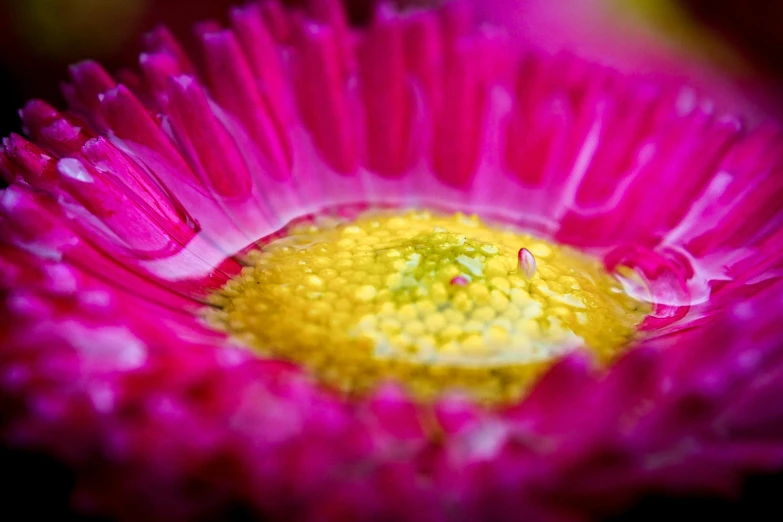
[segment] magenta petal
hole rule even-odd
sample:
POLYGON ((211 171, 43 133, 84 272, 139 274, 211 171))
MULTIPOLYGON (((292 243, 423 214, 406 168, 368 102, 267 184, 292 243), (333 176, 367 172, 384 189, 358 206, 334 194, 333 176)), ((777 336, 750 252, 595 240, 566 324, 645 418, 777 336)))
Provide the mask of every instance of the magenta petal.
POLYGON ((218 102, 241 121, 249 133, 252 142, 260 144, 270 166, 270 173, 275 179, 284 180, 290 176, 292 165, 290 146, 287 137, 281 134, 272 114, 256 88, 252 73, 233 34, 228 31, 206 33, 202 38, 206 56, 210 80, 218 102))
POLYGON ((365 124, 367 135, 367 164, 368 168, 383 175, 392 177, 402 175, 411 162, 409 149, 413 100, 405 78, 404 26, 393 19, 389 20, 380 10, 358 53, 363 98, 365 109, 365 124), (380 68, 375 65, 382 59, 390 62, 388 67, 380 68))
POLYGON ((339 173, 349 175, 355 172, 358 160, 357 141, 354 119, 350 113, 343 86, 343 70, 344 64, 335 30, 329 27, 309 23, 299 29, 298 44, 300 51, 298 67, 294 81, 296 88, 301 116, 310 128, 315 142, 331 166, 339 173))
MULTIPOLYGON (((281 127, 292 119, 290 94, 284 73, 280 55, 272 36, 270 27, 272 23, 265 21, 261 12, 265 8, 281 7, 274 2, 266 2, 260 5, 254 4, 236 8, 231 11, 232 28, 247 58, 247 63, 262 94, 266 105, 265 110, 273 113, 276 121, 281 127)), ((276 40, 282 40, 283 36, 277 35, 276 40)))

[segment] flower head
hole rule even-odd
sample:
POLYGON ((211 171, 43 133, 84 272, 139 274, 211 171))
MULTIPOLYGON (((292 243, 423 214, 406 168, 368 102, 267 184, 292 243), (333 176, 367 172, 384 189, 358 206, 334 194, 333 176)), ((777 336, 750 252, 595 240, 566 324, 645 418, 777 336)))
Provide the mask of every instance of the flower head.
POLYGON ((569 57, 551 58, 511 51, 501 32, 475 27, 463 5, 399 13, 383 4, 368 29, 350 29, 335 0, 314 0, 310 11, 285 11, 273 0, 232 10, 228 29, 209 22, 197 27, 203 53, 190 57, 164 28, 147 35, 139 70, 112 77, 93 61, 71 67, 64 112, 36 99, 20 111, 27 139, 15 134, 3 141, 0 170, 8 185, 0 194, 0 307, 0 400, 8 413, 0 432, 4 444, 43 451, 65 463, 77 477, 75 507, 127 520, 215 519, 236 506, 273 520, 576 520, 617 511, 645 492, 729 492, 747 471, 778 469, 783 463, 783 434, 779 433, 780 352, 780 132, 766 125, 747 132, 736 118, 715 114, 687 89, 663 87, 569 57))

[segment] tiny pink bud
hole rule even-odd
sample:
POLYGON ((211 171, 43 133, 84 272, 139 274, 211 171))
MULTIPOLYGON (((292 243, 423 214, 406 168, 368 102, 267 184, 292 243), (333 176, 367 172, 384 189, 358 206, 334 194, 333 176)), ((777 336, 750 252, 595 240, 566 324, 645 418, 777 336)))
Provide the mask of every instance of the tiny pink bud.
POLYGON ((529 250, 525 248, 521 248, 518 253, 518 270, 524 274, 527 279, 531 278, 535 275, 536 271, 536 261, 533 255, 529 250))
POLYGON ((461 276, 455 276, 455 277, 451 279, 450 283, 453 285, 461 286, 465 286, 468 284, 468 280, 463 276, 459 275, 461 276))

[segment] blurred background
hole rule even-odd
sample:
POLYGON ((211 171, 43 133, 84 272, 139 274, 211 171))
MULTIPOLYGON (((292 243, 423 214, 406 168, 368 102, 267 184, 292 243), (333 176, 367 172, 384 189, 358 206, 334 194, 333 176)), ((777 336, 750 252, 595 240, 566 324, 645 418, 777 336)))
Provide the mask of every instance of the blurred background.
MULTIPOLYGON (((580 53, 623 67, 655 67, 672 71, 674 62, 683 62, 684 70, 700 72, 684 74, 691 83, 699 84, 698 78, 724 76, 728 85, 712 96, 734 98, 737 92, 753 102, 741 110, 756 117, 771 116, 783 119, 783 105, 778 94, 783 74, 783 2, 776 0, 465 0, 473 3, 480 17, 502 25, 519 41, 528 44, 574 48, 580 53)), ((239 0, 0 0, 0 80, 3 95, 0 101, 0 136, 19 129, 17 111, 27 99, 38 97, 61 104, 58 85, 67 75, 67 65, 88 58, 100 61, 111 73, 121 66, 135 66, 140 35, 160 24, 166 24, 187 46, 192 38, 192 23, 207 19, 224 20, 227 8, 239 0)), ((353 24, 364 24, 371 16, 374 0, 344 0, 353 24)), ((397 0, 405 4, 433 4, 444 0, 397 0)), ((280 0, 287 4, 303 4, 307 0, 280 0)))
MULTIPOLYGON (((191 27, 196 22, 210 19, 225 21, 228 7, 244 2, 240 0, 0 0, 0 81, 2 96, 0 100, 0 137, 20 128, 17 110, 30 98, 41 98, 62 106, 58 83, 67 78, 67 65, 86 59, 92 59, 101 63, 110 73, 121 67, 136 67, 141 35, 159 25, 167 25, 188 47, 193 37, 191 27)), ((371 0, 345 0, 353 23, 360 24, 367 20, 371 11, 371 0)), ((304 4, 301 0, 282 0, 286 4, 304 4)))
MULTIPOLYGON (((682 76, 697 83, 705 74, 711 78, 725 78, 727 97, 743 106, 758 118, 783 119, 783 0, 472 0, 480 16, 496 23, 506 24, 510 34, 521 41, 538 38, 537 45, 572 46, 586 54, 625 68, 643 68, 650 64, 666 69, 676 62, 682 76)), ((228 6, 242 0, 0 0, 0 137, 20 129, 17 111, 28 98, 42 98, 63 106, 58 84, 67 77, 67 65, 88 58, 100 61, 110 73, 122 66, 135 66, 141 34, 163 23, 188 47, 192 45, 191 24, 207 19, 224 20, 228 6)), ((783 476, 768 476, 749 479, 736 501, 705 498, 667 499, 651 497, 617 520, 660 520, 666 517, 677 519, 684 513, 696 511, 701 517, 716 520, 783 521, 783 505, 778 498, 783 490, 783 476)), ((0 495, 4 516, 11 514, 11 520, 74 520, 68 514, 64 495, 60 504, 48 503, 34 506, 40 513, 25 512, 15 519, 13 505, 38 487, 41 474, 56 478, 66 492, 71 478, 62 466, 35 455, 0 451, 0 484, 5 484, 0 495)), ((345 0, 352 24, 365 24, 373 11, 372 0, 345 0)), ((434 3, 440 0, 407 0, 408 4, 434 3)), ((305 0, 284 0, 289 4, 299 4, 305 0)))

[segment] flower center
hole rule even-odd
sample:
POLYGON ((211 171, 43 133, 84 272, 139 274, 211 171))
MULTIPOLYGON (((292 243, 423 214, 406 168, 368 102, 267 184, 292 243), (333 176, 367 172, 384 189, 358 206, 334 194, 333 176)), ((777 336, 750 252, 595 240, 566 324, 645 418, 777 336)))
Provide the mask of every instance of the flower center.
POLYGON ((435 214, 427 211, 390 212, 373 210, 351 220, 324 216, 289 226, 285 235, 248 254, 252 264, 211 297, 216 307, 207 312, 209 322, 265 355, 288 359, 303 365, 328 384, 347 393, 367 392, 383 380, 398 380, 424 401, 435 397, 446 388, 462 388, 483 402, 503 402, 518 398, 535 375, 561 354, 581 347, 593 351, 599 361, 610 361, 628 343, 650 306, 627 295, 619 281, 603 270, 600 262, 570 249, 507 228, 485 225, 476 216, 435 214))

